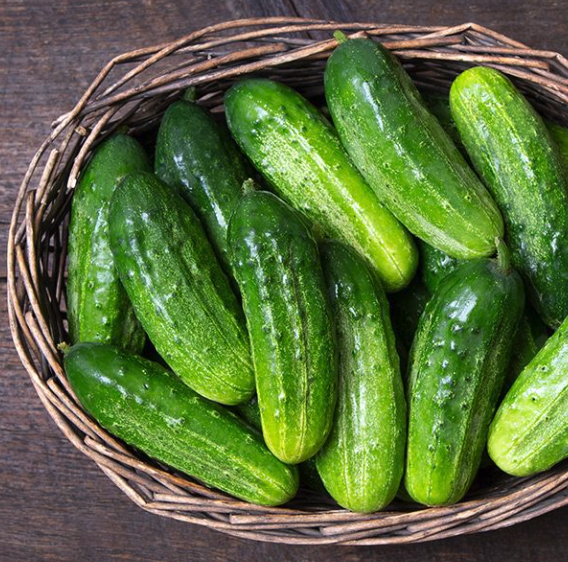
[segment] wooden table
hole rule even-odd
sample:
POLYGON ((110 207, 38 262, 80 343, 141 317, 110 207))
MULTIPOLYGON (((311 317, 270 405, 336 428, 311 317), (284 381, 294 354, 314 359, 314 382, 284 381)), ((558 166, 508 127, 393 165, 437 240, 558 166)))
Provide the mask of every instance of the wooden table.
MULTIPOLYGON (((470 561, 566 561, 568 508, 509 529, 420 545, 376 548, 324 547, 303 548, 247 542, 214 532, 147 514, 130 502, 87 458, 82 456, 63 438, 43 408, 13 350, 4 300, 0 304, 0 373, 0 562, 27 562, 47 560, 83 562, 132 561, 303 560, 341 560, 348 562, 396 559, 470 561)), ((447 25, 473 21, 486 25, 538 48, 550 49, 568 55, 568 19, 564 2, 549 0, 473 0, 469 3, 422 0, 361 0, 350 2, 339 0, 196 0, 183 1, 121 0, 91 0, 3 0, 0 4, 0 198, 1 243, 5 249, 7 226, 18 186, 33 152, 48 132, 52 119, 69 109, 104 63, 112 56, 131 49, 175 38, 212 22, 251 16, 292 15, 343 20, 447 25)), ((5 255, 0 256, 2 289, 5 293, 5 255)))

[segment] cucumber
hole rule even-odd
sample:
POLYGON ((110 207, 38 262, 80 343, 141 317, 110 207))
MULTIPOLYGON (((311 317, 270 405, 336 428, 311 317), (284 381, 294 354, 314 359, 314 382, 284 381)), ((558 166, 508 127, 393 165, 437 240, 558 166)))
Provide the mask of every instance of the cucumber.
POLYGON ((568 320, 566 320, 519 376, 501 404, 490 427, 488 449, 490 456, 500 469, 514 476, 529 476, 548 469, 568 457, 568 366, 568 320))
POLYGON ((338 402, 331 434, 316 458, 317 469, 328 492, 343 508, 358 512, 374 512, 388 505, 396 495, 403 475, 406 434, 406 404, 394 334, 391 326, 388 303, 379 282, 359 256, 338 242, 330 241, 323 244, 321 249, 324 271, 336 321, 339 353, 339 379, 338 402))
POLYGON ((554 145, 541 118, 524 97, 504 75, 492 68, 474 67, 460 74, 453 83, 450 94, 451 111, 465 146, 476 169, 494 196, 503 213, 507 227, 507 243, 511 249, 513 263, 525 279, 531 301, 545 322, 556 329, 568 314, 568 200, 566 176, 561 165, 557 149, 554 145))
MULTIPOLYGON (((548 330, 546 326, 530 306, 526 306, 525 311, 514 338, 513 347, 510 361, 506 371, 505 381, 503 387, 503 393, 506 393, 514 381, 524 368, 532 359, 548 338, 548 330)), ((430 291, 434 292, 444 277, 464 263, 422 242, 420 247, 422 259, 421 272, 421 278, 430 291)))
POLYGON ((513 338, 523 311, 524 291, 520 276, 508 266, 507 250, 501 245, 499 260, 478 259, 464 264, 443 279, 427 306, 421 319, 411 352, 409 372, 409 422, 405 488, 414 500, 427 505, 447 505, 457 502, 465 495, 478 470, 484 449, 489 427, 504 379, 505 369, 510 358, 513 338))
POLYGON ((234 405, 251 397, 254 391, 254 376, 244 318, 241 308, 195 214, 179 194, 150 173, 136 173, 124 179, 114 194, 109 215, 111 246, 118 272, 139 319, 159 354, 182 380, 201 395, 223 404, 234 405))
POLYGON ((158 177, 177 190, 192 207, 202 222, 210 241, 226 271, 230 272, 230 262, 227 235, 229 219, 243 193, 242 184, 249 176, 243 159, 228 132, 219 126, 204 108, 191 101, 179 100, 169 106, 164 115, 160 126, 156 143, 155 162, 155 172, 158 177))
MULTIPOLYGON (((315 457, 311 457, 298 465, 298 469, 300 480, 300 485, 317 492, 326 493, 326 490, 317 471, 315 457)), ((237 405, 235 409, 240 418, 247 422, 251 426, 261 432, 262 426, 257 396, 254 396, 251 400, 237 405)))
POLYGON ((73 197, 69 233, 67 298, 69 330, 71 342, 90 341, 117 345, 137 353, 143 349, 145 336, 116 272, 109 240, 107 215, 111 197, 119 181, 125 176, 133 172, 150 170, 150 163, 143 149, 135 139, 123 134, 115 134, 99 146, 81 176, 73 197))
POLYGON ((264 438, 270 450, 283 462, 297 464, 313 456, 322 446, 330 431, 336 399, 337 359, 333 321, 316 244, 302 217, 287 204, 269 192, 253 191, 243 196, 231 219, 229 233, 233 270, 241 291, 250 340, 264 438))
POLYGON ((278 505, 293 499, 298 487, 298 470, 282 463, 269 452, 258 433, 252 430, 230 411, 201 397, 170 372, 158 364, 125 352, 114 346, 92 343, 74 345, 66 354, 64 360, 66 374, 81 404, 100 424, 116 436, 155 459, 196 478, 208 486, 217 488, 241 499, 261 505, 278 505))
POLYGON ((410 235, 380 202, 349 160, 333 128, 317 109, 299 94, 286 86, 266 79, 249 79, 236 84, 226 93, 225 106, 228 125, 237 142, 278 195, 309 218, 325 235, 342 240, 363 255, 378 274, 387 291, 396 291, 405 286, 413 276, 417 265, 417 252, 410 235))
POLYGON ((398 339, 408 351, 411 347, 418 324, 425 307, 432 294, 420 279, 416 278, 410 285, 401 292, 391 295, 390 299, 392 322, 393 327, 398 339))
POLYGON ((503 236, 503 222, 495 203, 437 120, 426 107, 411 79, 394 56, 384 47, 369 39, 350 39, 339 45, 328 60, 325 72, 325 91, 327 102, 339 135, 353 161, 379 198, 410 231, 433 246, 457 258, 468 259, 492 255, 495 251, 495 238, 503 236))

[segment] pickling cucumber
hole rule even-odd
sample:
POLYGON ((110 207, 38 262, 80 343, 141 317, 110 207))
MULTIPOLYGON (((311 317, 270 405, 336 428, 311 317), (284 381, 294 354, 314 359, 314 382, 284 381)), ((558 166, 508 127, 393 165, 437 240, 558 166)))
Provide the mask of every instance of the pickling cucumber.
POLYGON ((67 301, 70 338, 73 343, 84 341, 107 343, 123 347, 136 353, 142 350, 145 340, 145 335, 119 279, 109 242, 108 221, 108 211, 112 194, 122 178, 136 171, 150 171, 150 164, 147 155, 136 140, 126 134, 115 134, 99 146, 81 175, 73 197, 69 233, 67 301))
POLYGON ((324 443, 330 431, 336 399, 337 373, 337 359, 333 318, 325 287, 317 246, 303 218, 287 204, 271 193, 253 190, 242 198, 231 219, 229 233, 233 270, 241 292, 249 334, 264 438, 270 450, 285 463, 297 464, 313 456, 324 443))
POLYGON ((463 142, 476 169, 492 193, 504 215, 507 228, 507 242, 511 250, 513 263, 525 279, 530 299, 546 323, 555 330, 568 315, 568 186, 557 148, 552 141, 543 121, 525 98, 503 74, 496 70, 484 67, 475 67, 465 71, 456 78, 450 90, 450 108, 463 142))
POLYGON ((309 218, 327 236, 339 239, 356 249, 379 275, 386 290, 395 291, 407 285, 416 270, 417 252, 410 235, 380 202, 350 161, 332 127, 319 111, 297 92, 282 84, 264 79, 248 79, 234 85, 227 93, 225 103, 228 125, 238 144, 278 195, 309 218))
POLYGON ((125 178, 113 195, 109 216, 111 245, 118 273, 140 321, 159 354, 182 380, 201 395, 223 404, 234 405, 251 397, 254 392, 254 377, 244 316, 236 297, 214 253, 197 216, 179 194, 150 173, 136 173, 125 178))
POLYGON ((568 456, 568 320, 566 320, 519 376, 501 404, 490 427, 488 449, 490 456, 500 469, 514 476, 528 476, 548 469, 568 456))
POLYGON ((348 39, 338 46, 328 60, 325 72, 325 95, 338 133, 352 160, 379 198, 413 234, 456 258, 468 259, 492 255, 495 251, 495 238, 503 236, 503 222, 496 204, 440 124, 427 108, 413 82, 396 58, 384 47, 369 39, 348 39))
POLYGON ((167 108, 161 122, 156 143, 155 160, 155 172, 157 176, 178 191, 191 206, 201 220, 209 239, 226 271, 230 271, 230 262, 227 235, 229 219, 243 193, 242 186, 248 175, 244 160, 227 131, 217 124, 207 111, 194 102, 184 99, 175 102, 167 108))
POLYGON ((278 505, 286 502, 294 496, 298 487, 298 476, 296 468, 285 465, 273 456, 265 446, 259 433, 251 429, 234 414, 223 407, 201 397, 170 372, 158 364, 108 345, 92 343, 83 343, 73 346, 65 355, 64 362, 66 375, 81 404, 99 423, 113 434, 153 458, 187 474, 210 486, 250 502, 263 505, 278 505))
POLYGON ((339 354, 339 376, 338 403, 330 436, 316 458, 317 469, 328 492, 341 506, 356 512, 374 512, 388 505, 396 495, 403 474, 406 434, 406 405, 394 335, 391 325, 388 303, 379 282, 360 257, 350 249, 335 241, 328 241, 321 246, 323 266, 336 323, 339 354))
POLYGON ((475 260, 462 265, 443 279, 428 304, 421 319, 410 355, 408 391, 409 417, 405 488, 414 500, 427 505, 447 505, 459 501, 468 490, 479 468, 490 424, 504 380, 505 372, 511 353, 512 343, 524 306, 524 289, 519 275, 509 266, 506 248, 501 243, 499 261, 484 259, 475 260))

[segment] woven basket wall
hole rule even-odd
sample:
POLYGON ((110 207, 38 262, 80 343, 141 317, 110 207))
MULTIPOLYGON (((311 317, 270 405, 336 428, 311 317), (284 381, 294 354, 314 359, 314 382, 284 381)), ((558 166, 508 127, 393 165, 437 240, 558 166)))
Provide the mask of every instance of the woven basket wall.
POLYGON ((166 106, 190 85, 197 85, 200 103, 216 111, 221 111, 224 92, 234 81, 248 74, 267 76, 292 85, 308 97, 321 99, 325 61, 336 44, 331 32, 338 28, 349 34, 366 34, 380 41, 397 54, 420 87, 447 92, 454 76, 471 65, 485 64, 510 75, 546 118, 568 124, 568 61, 557 53, 532 50, 520 43, 472 23, 450 28, 356 23, 346 24, 294 18, 271 18, 228 22, 196 31, 175 42, 142 49, 118 56, 105 66, 71 112, 60 117, 34 157, 19 190, 10 229, 8 249, 8 299, 11 329, 16 349, 45 408, 69 440, 86 455, 137 505, 155 514, 213 528, 240 537, 265 541, 304 544, 336 543, 369 545, 423 541, 505 527, 568 504, 568 464, 532 478, 514 479, 490 470, 482 473, 475 487, 463 502, 451 507, 427 508, 408 503, 396 502, 384 512, 368 515, 346 512, 325 497, 302 490, 293 503, 279 509, 253 506, 207 488, 144 457, 113 438, 89 418, 73 398, 56 345, 66 340, 65 295, 65 273, 68 213, 77 176, 96 145, 119 126, 127 125, 133 134, 150 139, 166 106))

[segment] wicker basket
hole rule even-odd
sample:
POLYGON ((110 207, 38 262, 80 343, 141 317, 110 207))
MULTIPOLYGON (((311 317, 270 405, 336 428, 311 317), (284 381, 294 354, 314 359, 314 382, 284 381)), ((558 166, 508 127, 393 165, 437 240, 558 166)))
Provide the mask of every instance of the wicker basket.
POLYGON ((568 61, 557 53, 531 50, 522 44, 472 23, 450 28, 356 23, 343 24, 294 18, 268 18, 227 22, 196 31, 177 41, 127 53, 108 62, 71 112, 54 121, 53 129, 32 160, 18 194, 10 229, 8 248, 8 298, 11 329, 16 349, 46 409, 67 438, 99 467, 133 502, 152 513, 213 528, 236 536, 264 541, 301 544, 338 543, 364 545, 417 542, 508 526, 568 504, 568 467, 566 463, 534 478, 514 479, 490 471, 483 473, 478 484, 462 503, 449 507, 425 508, 409 503, 395 503, 386 511, 374 514, 354 514, 341 509, 327 498, 302 489, 293 503, 279 509, 254 506, 209 489, 141 455, 114 439, 88 417, 77 403, 69 387, 56 346, 66 338, 64 291, 68 213, 77 175, 95 145, 121 125, 127 125, 134 134, 151 137, 166 106, 187 86, 197 85, 201 103, 216 111, 222 110, 223 91, 236 79, 252 73, 287 82, 311 98, 322 95, 322 74, 326 59, 336 44, 330 33, 338 27, 347 33, 364 34, 377 38, 400 57, 419 86, 446 92, 455 74, 474 64, 486 64, 509 74, 545 116, 560 122, 568 122, 568 61))

